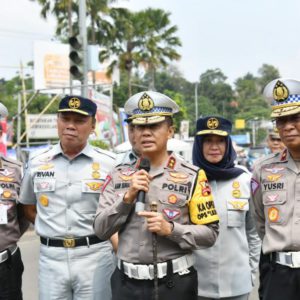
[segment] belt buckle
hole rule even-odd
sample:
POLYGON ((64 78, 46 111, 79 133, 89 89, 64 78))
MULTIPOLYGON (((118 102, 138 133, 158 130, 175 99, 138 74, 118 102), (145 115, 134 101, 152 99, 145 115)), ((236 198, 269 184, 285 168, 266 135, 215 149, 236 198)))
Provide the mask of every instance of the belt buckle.
POLYGON ((295 268, 300 268, 300 252, 293 252, 291 253, 292 263, 292 267, 295 268))
POLYGON ((139 279, 144 280, 150 280, 152 279, 150 274, 150 270, 148 265, 138 265, 138 273, 139 279))
POLYGON ((74 248, 75 246, 75 239, 73 238, 65 238, 63 241, 63 246, 66 248, 74 248))

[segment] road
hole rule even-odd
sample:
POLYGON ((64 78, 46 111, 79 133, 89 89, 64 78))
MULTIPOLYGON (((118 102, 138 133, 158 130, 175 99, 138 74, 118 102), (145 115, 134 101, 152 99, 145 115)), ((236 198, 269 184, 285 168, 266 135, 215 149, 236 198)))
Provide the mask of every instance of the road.
MULTIPOLYGON (((39 239, 35 234, 33 230, 29 230, 22 238, 19 243, 21 250, 24 265, 25 269, 23 276, 23 296, 24 296, 23 300, 38 300, 38 267, 39 245, 39 239)), ((257 284, 251 295, 249 300, 258 300, 257 291, 257 284)))

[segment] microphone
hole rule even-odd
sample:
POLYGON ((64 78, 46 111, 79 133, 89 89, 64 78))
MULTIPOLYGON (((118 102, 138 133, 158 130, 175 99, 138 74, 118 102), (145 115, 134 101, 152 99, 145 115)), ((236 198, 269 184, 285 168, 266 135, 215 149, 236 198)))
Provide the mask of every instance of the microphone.
MULTIPOLYGON (((144 211, 145 207, 145 191, 141 190, 140 190, 137 195, 137 198, 135 206, 135 212, 139 212, 144 211)), ((148 172, 150 171, 150 162, 148 158, 141 158, 140 164, 139 166, 139 170, 143 170, 142 169, 148 172)))

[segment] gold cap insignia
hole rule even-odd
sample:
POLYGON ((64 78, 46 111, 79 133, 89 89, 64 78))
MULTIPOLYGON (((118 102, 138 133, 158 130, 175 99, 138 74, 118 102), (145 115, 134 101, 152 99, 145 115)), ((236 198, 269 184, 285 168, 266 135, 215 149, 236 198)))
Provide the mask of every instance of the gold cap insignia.
POLYGON ((73 109, 77 109, 79 108, 81 103, 79 99, 75 97, 74 97, 70 99, 68 103, 69 107, 73 109))
POLYGON ((138 106, 140 110, 145 111, 149 111, 154 107, 154 103, 150 96, 148 94, 144 93, 140 99, 138 103, 138 106))
POLYGON ((279 102, 283 101, 288 98, 289 94, 288 88, 280 81, 277 81, 277 82, 273 90, 273 96, 275 100, 275 101, 279 102))
POLYGON ((218 128, 219 124, 219 120, 215 118, 209 118, 207 122, 207 127, 210 129, 214 129, 218 128))

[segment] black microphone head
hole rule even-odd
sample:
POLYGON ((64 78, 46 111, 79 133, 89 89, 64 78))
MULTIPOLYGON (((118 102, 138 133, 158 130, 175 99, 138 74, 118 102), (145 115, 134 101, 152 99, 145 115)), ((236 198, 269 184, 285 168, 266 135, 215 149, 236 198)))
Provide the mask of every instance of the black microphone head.
POLYGON ((148 172, 150 171, 150 160, 147 158, 141 158, 140 165, 139 163, 139 167, 140 171, 142 169, 148 172))

